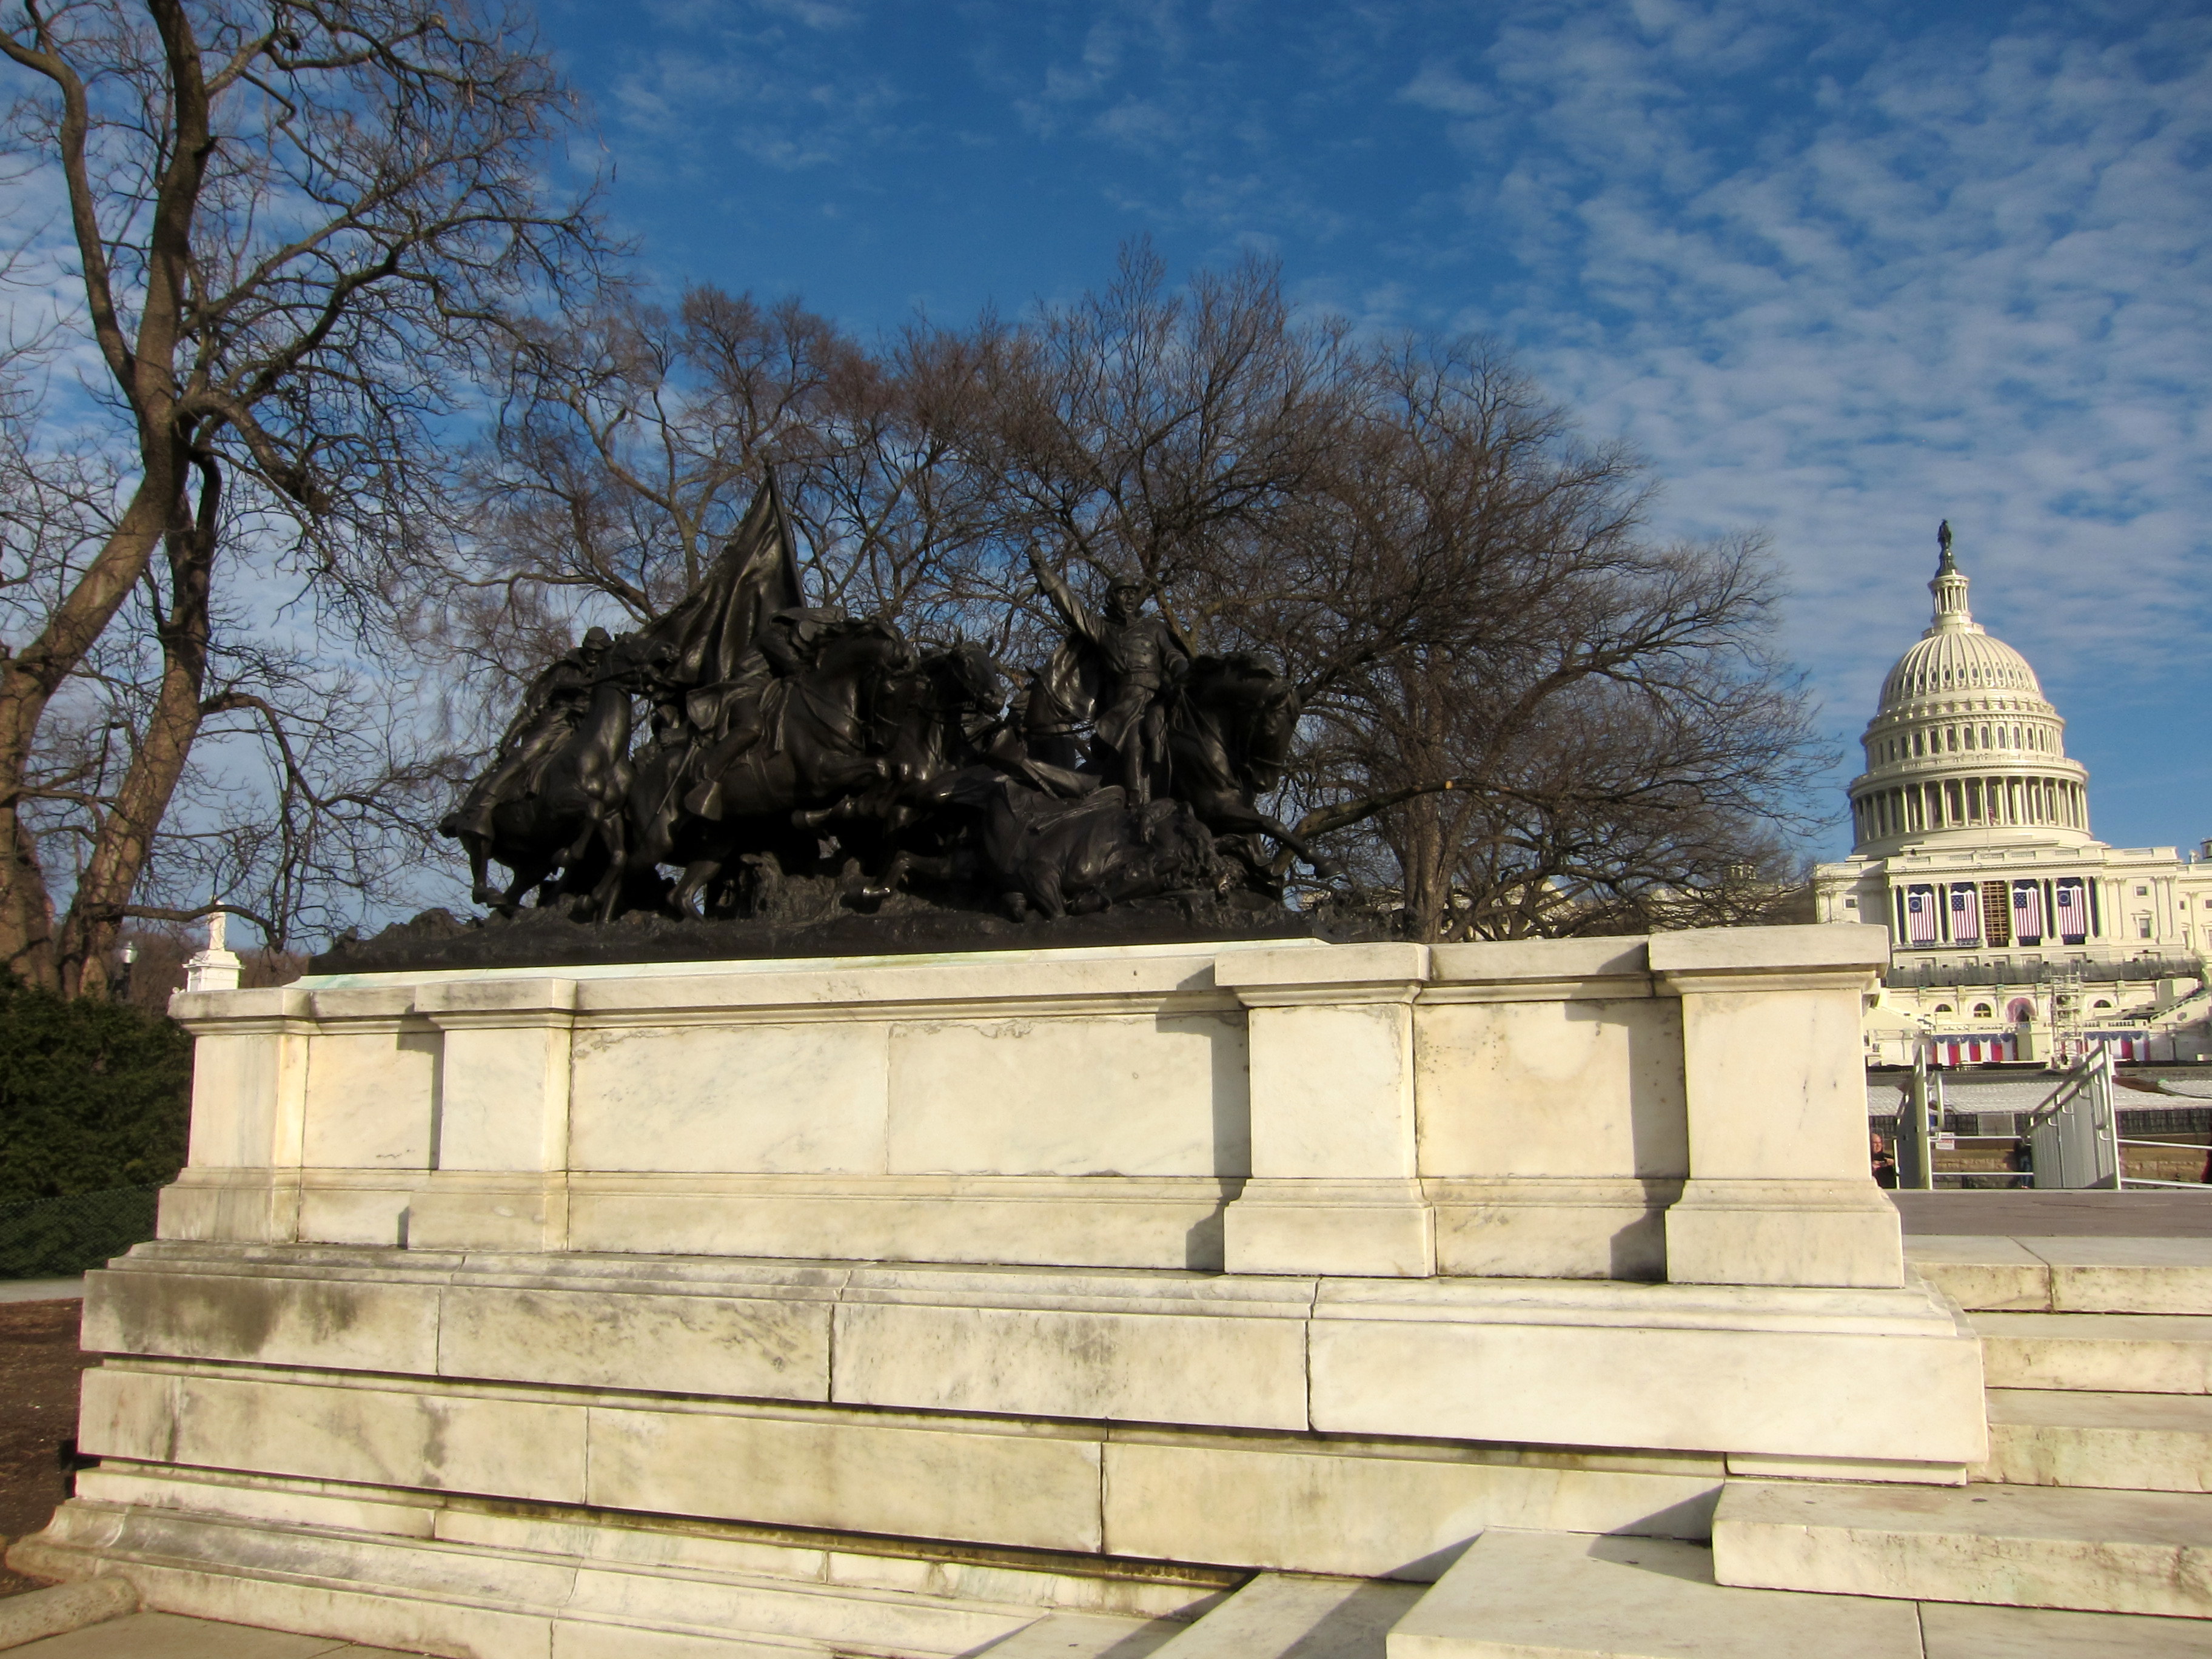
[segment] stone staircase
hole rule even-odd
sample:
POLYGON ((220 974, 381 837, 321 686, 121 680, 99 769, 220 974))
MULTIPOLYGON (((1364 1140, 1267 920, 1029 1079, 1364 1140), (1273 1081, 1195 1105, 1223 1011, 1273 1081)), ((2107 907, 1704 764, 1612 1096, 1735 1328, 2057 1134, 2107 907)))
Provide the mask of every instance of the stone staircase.
POLYGON ((2212 1241, 1949 1239, 1915 1241, 1916 1266, 1960 1302, 1983 1337, 1991 1434, 1989 1457, 1964 1487, 1732 1480, 1722 1495, 1711 1547, 1658 1539, 1489 1531, 1431 1588, 1262 1577, 1156 1650, 1169 1659, 2212 1659, 2212 1241))
MULTIPOLYGON (((1066 1604, 1079 1588, 1012 1567, 828 1555, 669 1532, 631 1540, 630 1558, 575 1562, 524 1516, 448 1516, 435 1552, 402 1552, 327 1517, 322 1570, 240 1554, 218 1582, 252 1587, 251 1612, 292 1627, 368 1629, 396 1648, 431 1624, 483 1655, 541 1651, 548 1614, 560 1659, 2212 1659, 2212 1241, 1939 1239, 1914 1241, 1915 1266, 1960 1304, 1982 1338, 1990 1431, 1988 1458, 1963 1487, 1732 1479, 1721 1493, 1711 1547, 1664 1539, 1492 1529, 1474 1539, 1434 1584, 1285 1574, 1132 1582, 1084 1607, 1066 1604)), ((190 1599, 238 1528, 137 1502, 86 1509, 74 1524, 129 1533, 135 1571, 161 1605, 216 1619, 249 1616, 248 1606, 190 1599)))
POLYGON ((1990 1430, 1990 1455, 1965 1488, 1908 1488, 1791 1483, 1730 1483, 1717 1511, 1713 1541, 1717 1575, 1723 1583, 1877 1596, 2212 1620, 2212 1240, 1916 1240, 1916 1266, 1961 1304, 1983 1340, 1990 1430))

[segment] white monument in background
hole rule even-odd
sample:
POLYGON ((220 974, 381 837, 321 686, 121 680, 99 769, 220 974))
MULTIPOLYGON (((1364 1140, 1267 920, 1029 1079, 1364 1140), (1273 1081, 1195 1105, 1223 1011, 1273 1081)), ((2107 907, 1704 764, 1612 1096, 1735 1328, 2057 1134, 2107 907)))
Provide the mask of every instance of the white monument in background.
POLYGON ((1906 1062, 1917 1033, 1935 1037, 1938 1063, 2045 1062, 2086 1041, 2107 1041, 2123 1060, 2212 1058, 2204 957, 2212 942, 2212 841, 2193 859, 2170 847, 2117 848, 2093 837, 2086 768, 2065 753, 2063 720, 2025 658, 1975 622, 1944 526, 1930 625, 1885 677, 1880 704, 1862 739, 1867 768, 1849 787, 1855 836, 1852 855, 1815 870, 1816 913, 1821 921, 1867 922, 1888 928, 1893 949, 1881 1006, 1869 1024, 1869 1058, 1906 1062))
POLYGON ((216 908, 208 916, 208 938, 205 948, 185 960, 187 992, 234 991, 239 988, 241 971, 240 958, 227 948, 228 912, 216 908))

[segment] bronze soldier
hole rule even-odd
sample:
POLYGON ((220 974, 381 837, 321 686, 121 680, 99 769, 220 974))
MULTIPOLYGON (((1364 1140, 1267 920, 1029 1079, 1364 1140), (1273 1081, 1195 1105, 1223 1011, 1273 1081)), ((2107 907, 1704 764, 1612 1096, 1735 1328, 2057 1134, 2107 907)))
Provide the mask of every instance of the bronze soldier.
POLYGON ((768 717, 767 692, 775 680, 793 678, 817 665, 823 645, 853 626, 851 617, 836 608, 787 607, 769 615, 730 680, 691 692, 685 701, 686 715, 705 747, 694 775, 705 779, 685 799, 686 810, 712 818, 720 817, 721 809, 720 775, 764 736, 768 717))
POLYGON ((497 750, 493 768, 473 784, 450 822, 455 832, 489 837, 493 833, 493 815, 499 805, 527 792, 532 770, 572 734, 588 708, 614 641, 605 629, 590 627, 577 647, 556 659, 532 682, 497 750))
POLYGON ((1134 803, 1149 801, 1152 773, 1166 761, 1165 712, 1161 698, 1170 678, 1189 662, 1188 651, 1163 619, 1143 612, 1144 587, 1119 580, 1109 587, 1103 620, 1093 616, 1033 546, 1029 556, 1042 592, 1074 635, 1090 646, 1104 673, 1093 731, 1097 744, 1112 754, 1119 781, 1134 803))

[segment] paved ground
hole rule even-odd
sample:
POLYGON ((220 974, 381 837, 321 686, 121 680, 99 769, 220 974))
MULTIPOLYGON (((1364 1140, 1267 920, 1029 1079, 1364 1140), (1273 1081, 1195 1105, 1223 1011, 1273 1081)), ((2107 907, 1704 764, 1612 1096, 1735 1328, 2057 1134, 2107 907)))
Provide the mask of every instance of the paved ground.
POLYGON ((1970 1191, 1891 1192, 1909 1236, 2212 1237, 2212 1187, 2202 1191, 1970 1191))
POLYGON ((0 1280, 0 1304, 20 1302, 82 1298, 83 1292, 83 1279, 80 1277, 70 1279, 13 1280, 0 1280))
POLYGON ((9 1650, 14 1659, 403 1659, 392 1650, 356 1646, 337 1641, 155 1613, 138 1613, 9 1650))

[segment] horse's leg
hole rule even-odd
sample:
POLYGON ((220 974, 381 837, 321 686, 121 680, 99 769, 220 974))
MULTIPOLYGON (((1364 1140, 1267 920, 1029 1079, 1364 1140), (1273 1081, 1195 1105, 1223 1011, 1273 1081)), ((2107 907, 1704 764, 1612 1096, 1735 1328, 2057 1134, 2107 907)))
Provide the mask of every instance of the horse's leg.
POLYGON ((717 857, 707 856, 692 860, 686 865, 683 874, 671 890, 668 898, 671 909, 678 916, 695 919, 700 914, 696 903, 699 893, 724 868, 724 861, 717 857))
POLYGON ((464 830, 458 835, 468 859, 471 874, 472 903, 495 907, 504 902, 501 893, 490 884, 488 869, 489 853, 489 837, 464 830))
POLYGON ((1334 863, 1315 851, 1310 843, 1274 817, 1243 802, 1238 795, 1223 793, 1192 804, 1205 827, 1217 834, 1264 834, 1289 849, 1319 877, 1330 878, 1338 872, 1334 863))
MULTIPOLYGON (((550 866, 542 860, 526 858, 525 862, 513 866, 514 878, 506 893, 499 898, 498 908, 501 914, 511 915, 519 913, 522 903, 522 896, 526 890, 541 886, 548 883, 550 873, 550 866)), ((545 903, 549 896, 542 891, 533 895, 539 905, 545 903)))
POLYGON ((795 828, 810 831, 818 831, 834 823, 849 821, 864 815, 864 808, 860 797, 847 795, 830 805, 814 809, 794 809, 791 814, 791 822, 795 828))
POLYGON ((607 855, 607 867, 592 895, 592 908, 598 920, 602 922, 613 921, 626 869, 625 825, 624 813, 618 808, 605 812, 599 823, 599 836, 607 855))
POLYGON ((1027 860, 1019 870, 1019 879, 1026 896, 1048 920, 1057 920, 1067 914, 1058 861, 1048 856, 1040 856, 1027 860))
POLYGON ((897 891, 915 861, 913 856, 903 849, 891 854, 881 873, 872 879, 865 881, 860 890, 860 896, 877 903, 887 899, 897 891))

